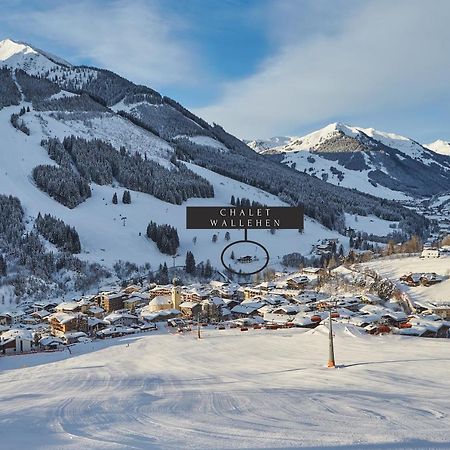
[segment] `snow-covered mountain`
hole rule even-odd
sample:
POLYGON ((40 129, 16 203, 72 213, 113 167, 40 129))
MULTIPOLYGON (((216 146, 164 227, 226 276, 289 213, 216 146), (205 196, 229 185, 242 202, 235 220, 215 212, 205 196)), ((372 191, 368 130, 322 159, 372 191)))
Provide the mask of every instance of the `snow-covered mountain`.
MULTIPOLYGON (((185 251, 192 250, 197 262, 209 259, 213 265, 220 268, 220 255, 225 243, 225 231, 217 231, 217 243, 211 242, 214 231, 185 230, 185 205, 215 205, 230 204, 231 196, 269 205, 294 204, 303 203, 306 215, 305 231, 279 230, 274 234, 267 230, 249 232, 251 239, 262 241, 271 254, 271 264, 276 266, 284 254, 297 252, 308 255, 319 239, 339 237, 345 246, 348 242, 341 236, 349 217, 369 216, 372 224, 382 219, 383 225, 394 223, 405 232, 423 233, 428 225, 424 218, 398 205, 348 189, 337 187, 304 173, 298 172, 258 154, 218 125, 210 125, 175 101, 146 86, 137 85, 107 70, 76 66, 27 44, 6 40, 0 42, 0 196, 0 207, 9 208, 10 219, 0 223, 0 252, 6 255, 9 276, 15 276, 22 266, 41 281, 56 283, 62 290, 75 285, 73 277, 85 276, 78 284, 84 288, 96 278, 98 267, 84 268, 74 260, 50 257, 44 250, 58 253, 58 242, 67 230, 63 225, 76 228, 81 244, 80 260, 111 268, 120 260, 140 264, 149 263, 154 270, 162 263, 173 264, 172 256, 160 252, 156 244, 145 235, 149 221, 177 227, 179 239, 177 264, 184 264, 185 251), (48 214, 64 222, 54 225, 60 231, 36 237, 36 217, 48 214), (131 204, 120 202, 125 189, 131 192, 131 204), (55 266, 60 271, 57 279, 52 274, 55 266), (116 192, 119 200, 116 205, 111 200, 116 192), (12 196, 21 201, 19 205, 6 196, 12 196)), ((242 239, 242 231, 231 231, 231 240, 242 239)))
POLYGON ((450 142, 442 140, 437 140, 429 144, 426 144, 425 147, 435 152, 443 155, 450 156, 450 142))
POLYGON ((404 136, 380 131, 370 128, 353 127, 340 123, 334 123, 302 137, 277 138, 283 145, 271 145, 274 140, 262 141, 254 141, 249 144, 254 150, 274 158, 296 169, 313 175, 333 184, 352 188, 385 198, 402 199, 411 196, 429 196, 450 189, 450 158, 437 153, 432 149, 404 136))

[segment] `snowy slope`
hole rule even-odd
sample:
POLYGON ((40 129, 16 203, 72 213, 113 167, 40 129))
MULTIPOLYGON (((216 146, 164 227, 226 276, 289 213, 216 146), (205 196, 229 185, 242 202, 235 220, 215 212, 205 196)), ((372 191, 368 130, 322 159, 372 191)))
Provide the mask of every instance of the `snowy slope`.
POLYGON ((410 196, 428 196, 445 190, 450 184, 450 159, 431 151, 415 141, 401 135, 379 131, 372 128, 353 127, 340 123, 334 123, 302 137, 275 138, 283 145, 271 146, 272 141, 255 141, 250 144, 257 151, 269 155, 284 163, 334 184, 352 188, 385 198, 394 199, 404 199, 410 196))
POLYGON ((411 287, 405 285, 401 285, 401 289, 409 294, 412 300, 419 301, 424 304, 431 302, 437 304, 442 303, 449 304, 450 296, 450 256, 442 256, 439 258, 424 258, 414 257, 402 258, 384 259, 367 263, 363 265, 375 270, 381 275, 390 279, 398 283, 399 277, 410 272, 417 273, 430 273, 434 272, 439 275, 444 277, 443 281, 428 287, 423 286, 411 287))
MULTIPOLYGON (((110 267, 119 259, 140 264, 148 262, 156 269, 161 262, 173 263, 171 256, 160 254, 155 245, 145 237, 146 227, 151 220, 161 224, 168 223, 178 228, 180 243, 178 264, 184 264, 184 255, 188 249, 193 252, 197 261, 210 259, 213 264, 220 267, 220 253, 225 244, 223 230, 217 232, 219 238, 216 244, 211 243, 213 231, 185 230, 185 207, 189 205, 216 205, 229 204, 232 195, 243 197, 273 206, 283 204, 278 198, 260 190, 191 164, 187 166, 207 179, 214 185, 215 199, 192 199, 180 206, 167 203, 140 192, 131 192, 132 205, 111 205, 111 198, 116 191, 120 198, 124 188, 91 184, 92 196, 75 209, 66 208, 35 187, 31 175, 32 169, 41 164, 55 164, 48 156, 46 150, 40 146, 41 139, 46 136, 42 131, 41 124, 37 119, 27 119, 32 131, 30 137, 13 128, 9 122, 10 114, 19 110, 21 106, 0 109, 0 132, 2 139, 0 150, 0 193, 17 196, 21 201, 28 219, 31 224, 39 212, 52 214, 75 228, 79 233, 83 252, 80 257, 89 261, 102 263, 110 267), (122 216, 127 217, 126 226, 121 221, 122 216), (198 239, 194 247, 192 240, 195 235, 198 239)), ((329 230, 307 218, 305 224, 305 234, 300 234, 295 230, 279 230, 274 236, 267 230, 250 233, 251 238, 262 240, 269 250, 273 264, 277 264, 280 257, 293 251, 308 253, 319 238, 339 237, 337 233, 329 230)), ((109 138, 116 145, 125 145, 133 136, 133 130, 142 141, 142 149, 147 148, 146 131, 132 125, 121 130, 120 125, 121 118, 104 117, 98 119, 99 130, 90 129, 94 136, 109 138)), ((62 136, 73 133, 83 136, 86 130, 80 123, 68 125, 51 120, 46 116, 47 123, 43 129, 51 135, 62 136)), ((230 233, 232 239, 241 239, 244 233, 236 231, 230 233)), ((166 142, 159 151, 163 152, 167 146, 166 142)))
POLYGON ((450 142, 445 141, 441 140, 437 140, 429 144, 427 144, 424 146, 435 152, 443 155, 450 156, 450 142))
POLYGON ((0 358, 0 422, 8 425, 2 427, 2 444, 9 450, 29 448, 54 450, 79 449, 205 449, 332 449, 446 449, 450 441, 450 407, 446 393, 450 390, 448 340, 389 336, 382 337, 362 336, 351 326, 335 326, 335 344, 338 369, 326 369, 328 345, 327 329, 323 326, 308 332, 301 330, 251 330, 245 334, 237 330, 205 330, 200 341, 193 335, 170 335, 166 330, 157 334, 103 341, 73 347, 71 356, 66 352, 0 358))

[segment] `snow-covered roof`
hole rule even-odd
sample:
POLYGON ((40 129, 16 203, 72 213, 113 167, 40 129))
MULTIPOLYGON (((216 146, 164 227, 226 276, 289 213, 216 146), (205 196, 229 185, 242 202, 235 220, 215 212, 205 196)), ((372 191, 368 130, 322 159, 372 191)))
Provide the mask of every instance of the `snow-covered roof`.
POLYGON ((172 301, 171 296, 155 296, 149 303, 149 305, 155 306, 160 305, 167 305, 172 303, 172 301))
POLYGON ((80 308, 81 305, 77 302, 73 301, 69 302, 63 302, 57 305, 55 309, 58 311, 74 311, 79 308, 80 308))

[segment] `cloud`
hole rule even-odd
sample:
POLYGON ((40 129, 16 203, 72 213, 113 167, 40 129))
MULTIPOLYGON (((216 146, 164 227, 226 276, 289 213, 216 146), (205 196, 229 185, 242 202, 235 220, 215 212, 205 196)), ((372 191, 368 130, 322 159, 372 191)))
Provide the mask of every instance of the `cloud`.
POLYGON ((77 62, 88 60, 93 64, 112 70, 135 81, 155 86, 167 86, 181 83, 187 85, 199 82, 198 66, 193 45, 183 36, 188 26, 176 17, 166 15, 157 1, 137 1, 117 0, 111 1, 84 0, 75 2, 43 2, 44 6, 38 10, 28 9, 16 15, 9 15, 10 22, 14 22, 15 27, 25 29, 27 34, 43 37, 58 46, 60 42, 63 47, 71 49, 77 62))
MULTIPOLYGON (((334 7, 332 17, 325 15, 321 28, 321 14, 325 11, 318 7, 315 18, 310 15, 308 19, 318 27, 314 32, 307 32, 293 25, 305 23, 304 10, 299 2, 282 2, 285 13, 290 17, 284 31, 276 30, 276 39, 281 42, 276 52, 262 63, 256 73, 243 79, 226 83, 222 87, 222 95, 214 104, 194 110, 202 117, 221 124, 230 131, 242 137, 267 137, 307 125, 340 117, 403 109, 421 104, 449 93, 450 54, 447 50, 450 34, 448 19, 450 15, 450 3, 444 0, 428 2, 417 0, 378 1, 349 3, 353 7, 337 11, 334 7)), ((278 8, 274 15, 279 27, 284 25, 278 8)))

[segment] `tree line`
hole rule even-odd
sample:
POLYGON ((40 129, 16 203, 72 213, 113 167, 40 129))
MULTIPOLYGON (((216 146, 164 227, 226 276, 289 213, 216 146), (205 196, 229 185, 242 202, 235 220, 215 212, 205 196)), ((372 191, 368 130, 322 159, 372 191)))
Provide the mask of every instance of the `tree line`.
POLYGON ((49 214, 43 216, 39 213, 35 222, 36 230, 46 239, 53 244, 59 249, 74 254, 80 253, 81 247, 79 236, 75 228, 66 224, 61 220, 54 217, 49 214))

